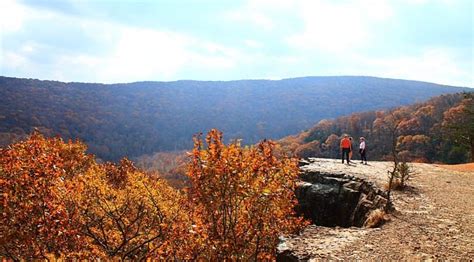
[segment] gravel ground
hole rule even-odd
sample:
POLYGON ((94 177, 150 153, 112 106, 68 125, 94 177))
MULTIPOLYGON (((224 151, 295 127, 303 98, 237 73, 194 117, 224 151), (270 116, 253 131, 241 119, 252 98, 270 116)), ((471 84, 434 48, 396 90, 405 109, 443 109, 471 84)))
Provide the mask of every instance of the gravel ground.
MULTIPOLYGON (((301 235, 286 241, 285 245, 301 258, 313 260, 325 259, 342 260, 378 260, 382 259, 399 260, 443 259, 454 260, 474 260, 474 172, 449 170, 436 165, 413 163, 412 167, 416 174, 409 183, 411 187, 403 192, 395 191, 393 195, 393 199, 396 210, 390 217, 390 221, 377 229, 353 228, 330 228, 311 226, 304 230, 301 235)), ((387 172, 391 166, 391 162, 369 162, 369 165, 363 165, 356 162, 350 166, 331 159, 312 159, 316 162, 302 168, 329 171, 342 172, 365 178, 381 187, 387 182, 387 172)))

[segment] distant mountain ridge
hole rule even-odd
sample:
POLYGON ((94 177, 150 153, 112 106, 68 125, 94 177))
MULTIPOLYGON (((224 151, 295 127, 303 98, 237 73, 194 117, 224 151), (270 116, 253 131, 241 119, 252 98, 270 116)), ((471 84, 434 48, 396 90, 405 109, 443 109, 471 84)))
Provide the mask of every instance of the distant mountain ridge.
POLYGON ((275 139, 299 132, 312 126, 321 119, 332 118, 356 112, 388 108, 422 101, 441 94, 462 92, 471 89, 416 81, 354 76, 330 77, 306 77, 277 80, 198 81, 184 80, 169 82, 139 82, 124 84, 70 83, 6 77, 0 77, 0 145, 5 145, 29 133, 36 127, 47 135, 59 134, 65 138, 80 138, 88 144, 91 152, 106 160, 115 160, 126 155, 131 157, 161 151, 184 149, 191 147, 193 134, 215 128, 222 130, 226 138, 242 138, 245 143, 254 143, 263 138, 275 139))

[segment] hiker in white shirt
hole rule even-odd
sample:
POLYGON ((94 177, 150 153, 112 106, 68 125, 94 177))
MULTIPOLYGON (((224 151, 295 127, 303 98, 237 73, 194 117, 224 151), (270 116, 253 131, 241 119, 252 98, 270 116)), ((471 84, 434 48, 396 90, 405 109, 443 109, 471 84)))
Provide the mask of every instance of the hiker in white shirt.
POLYGON ((360 141, 359 152, 361 156, 361 163, 364 163, 364 160, 366 165, 367 165, 366 150, 366 144, 365 139, 364 137, 360 137, 360 141))

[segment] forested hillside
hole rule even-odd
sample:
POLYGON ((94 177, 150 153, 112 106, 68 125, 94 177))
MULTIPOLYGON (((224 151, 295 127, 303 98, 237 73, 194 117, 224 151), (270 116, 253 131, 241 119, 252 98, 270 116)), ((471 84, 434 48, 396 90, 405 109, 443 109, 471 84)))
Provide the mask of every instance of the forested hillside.
POLYGON ((64 138, 79 138, 88 144, 90 152, 105 160, 116 160, 123 156, 133 157, 160 151, 167 151, 191 148, 192 134, 218 128, 223 131, 228 139, 242 138, 245 143, 252 144, 263 138, 277 139, 307 129, 314 123, 325 118, 332 118, 356 112, 385 108, 423 101, 435 95, 459 92, 466 89, 421 82, 367 77, 306 77, 275 81, 267 80, 248 80, 219 82, 195 81, 155 82, 141 82, 126 84, 89 84, 0 77, 0 147, 23 138, 35 128, 48 136, 59 135, 64 138))
POLYGON ((283 148, 301 157, 324 157, 335 158, 340 157, 339 143, 343 135, 347 134, 354 138, 353 146, 355 150, 354 158, 358 159, 359 137, 364 136, 367 142, 367 148, 369 160, 377 160, 390 159, 393 148, 403 160, 409 161, 430 162, 459 163, 470 161, 474 155, 474 92, 468 93, 443 95, 431 99, 427 102, 380 111, 371 111, 360 113, 355 113, 350 115, 328 120, 322 120, 312 128, 297 135, 284 138, 279 141, 283 148))

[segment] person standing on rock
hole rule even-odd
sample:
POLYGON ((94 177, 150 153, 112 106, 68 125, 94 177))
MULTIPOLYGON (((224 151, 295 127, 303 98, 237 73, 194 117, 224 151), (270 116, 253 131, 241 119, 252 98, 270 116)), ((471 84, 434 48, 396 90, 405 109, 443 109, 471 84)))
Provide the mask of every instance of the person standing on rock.
POLYGON ((340 145, 342 156, 342 163, 344 163, 344 158, 348 159, 347 160, 347 164, 351 163, 350 162, 349 158, 349 154, 351 149, 351 142, 348 135, 344 135, 344 138, 341 140, 340 145))
POLYGON ((361 156, 361 163, 364 163, 365 160, 365 165, 367 165, 366 150, 366 144, 365 139, 364 137, 360 137, 360 141, 359 152, 361 156))
POLYGON ((349 161, 352 161, 353 151, 353 145, 352 147, 353 138, 351 137, 349 137, 350 143, 350 148, 349 157, 349 161))

